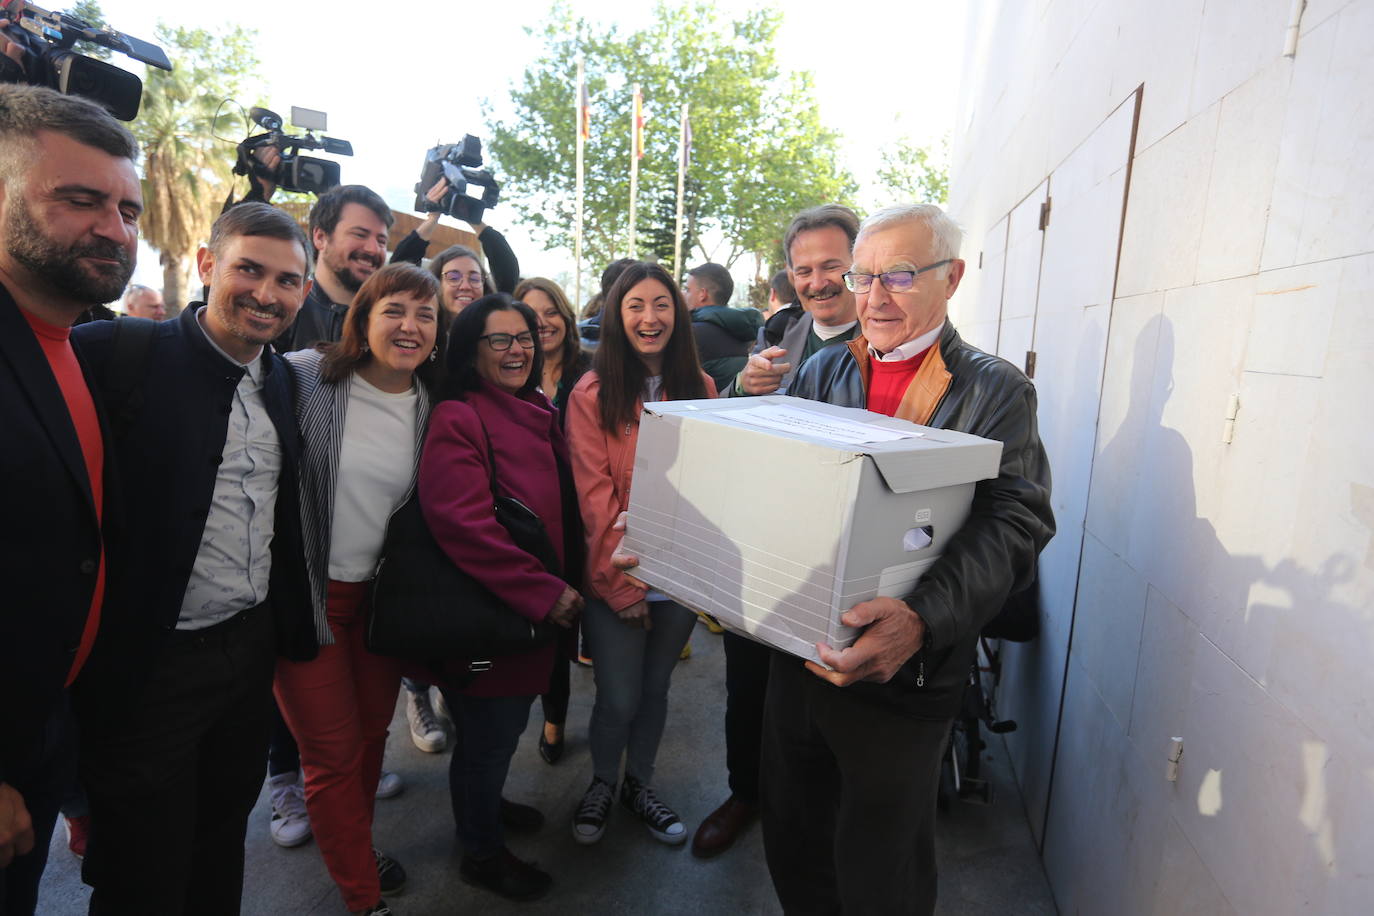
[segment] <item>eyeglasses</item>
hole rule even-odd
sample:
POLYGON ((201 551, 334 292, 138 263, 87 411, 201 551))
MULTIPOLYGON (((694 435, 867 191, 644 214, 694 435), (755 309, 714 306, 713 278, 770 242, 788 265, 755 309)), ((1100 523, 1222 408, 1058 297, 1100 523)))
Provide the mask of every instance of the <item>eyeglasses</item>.
POLYGON ((522 349, 532 349, 534 345, 534 336, 529 332, 524 332, 514 335, 503 333, 494 333, 480 336, 478 340, 485 340, 492 351, 501 352, 509 350, 513 343, 518 343, 522 349))
POLYGON ((953 259, 945 259, 927 266, 912 270, 897 270, 874 274, 847 272, 843 275, 846 287, 851 291, 858 293, 866 293, 870 291, 874 280, 878 279, 884 289, 890 292, 908 292, 913 288, 916 277, 920 274, 951 263, 953 259))
POLYGON ((483 286, 483 275, 479 272, 474 271, 466 274, 460 271, 447 271, 442 274, 443 279, 448 283, 455 285, 459 285, 466 279, 471 286, 483 286))

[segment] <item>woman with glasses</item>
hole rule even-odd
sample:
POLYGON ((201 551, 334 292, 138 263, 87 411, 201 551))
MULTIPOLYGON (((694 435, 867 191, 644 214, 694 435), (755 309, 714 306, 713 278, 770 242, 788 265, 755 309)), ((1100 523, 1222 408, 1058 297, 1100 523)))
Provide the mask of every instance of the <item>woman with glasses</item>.
MULTIPOLYGON (((566 427, 564 410, 569 393, 590 367, 590 358, 583 352, 576 328, 576 320, 570 303, 559 285, 546 278, 528 278, 516 287, 515 297, 532 308, 539 321, 539 348, 543 357, 543 365, 541 389, 559 412, 560 424, 566 427)), ((541 695, 544 723, 538 746, 540 757, 551 766, 560 760, 564 751, 563 736, 570 697, 570 664, 577 650, 577 629, 573 628, 556 644, 556 655, 549 693, 541 695)))
POLYGON ((301 472, 301 514, 319 654, 309 662, 279 661, 274 687, 278 705, 299 745, 308 814, 324 861, 352 913, 390 913, 381 895, 399 891, 405 882, 404 869, 372 847, 373 802, 400 677, 399 662, 367 651, 364 636, 370 582, 377 569, 389 519, 414 488, 432 392, 442 365, 442 329, 446 322, 437 302, 438 288, 430 273, 406 262, 383 267, 363 284, 346 315, 341 341, 287 354, 296 379, 295 409, 304 444, 301 472))
MULTIPOLYGON (((569 628, 583 603, 568 576, 580 566, 581 533, 566 447, 554 408, 537 389, 543 358, 537 346, 538 319, 528 307, 503 293, 478 298, 457 316, 449 341, 448 376, 430 422, 419 472, 420 504, 430 530, 451 561, 533 623, 547 619, 569 628), (492 491, 518 499, 540 517, 565 571, 561 578, 516 545, 494 514, 492 491)), ((550 645, 493 659, 494 665, 462 688, 443 690, 457 727, 450 772, 451 801, 463 854, 461 869, 463 879, 514 900, 542 897, 552 883, 549 875, 512 854, 504 844, 502 789, 534 697, 548 690, 555 649, 550 645)))
POLYGON ((591 844, 601 839, 618 786, 621 800, 660 842, 680 845, 688 834, 679 817, 658 799, 652 785, 655 758, 666 720, 668 690, 673 668, 690 635, 696 616, 660 594, 641 587, 611 566, 611 556, 622 534, 611 529, 620 513, 628 509, 640 415, 645 402, 714 397, 715 387, 700 367, 686 304, 671 277, 658 265, 635 262, 626 267, 608 291, 603 312, 601 341, 590 370, 574 388, 568 403, 568 431, 580 504, 587 529, 589 594, 583 626, 594 652, 596 696, 589 730, 594 776, 574 817, 573 836, 578 843, 591 844), (624 781, 619 781, 622 756, 626 756, 624 781))

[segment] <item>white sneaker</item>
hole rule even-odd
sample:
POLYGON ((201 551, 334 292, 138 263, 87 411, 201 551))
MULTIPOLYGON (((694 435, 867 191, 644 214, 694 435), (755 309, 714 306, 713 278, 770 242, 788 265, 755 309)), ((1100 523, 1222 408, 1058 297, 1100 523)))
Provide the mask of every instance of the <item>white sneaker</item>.
POLYGON ((294 771, 269 778, 272 813, 270 832, 273 841, 283 847, 293 847, 301 845, 311 838, 312 831, 304 799, 303 789, 299 780, 299 773, 294 771))
POLYGON ((441 725, 447 729, 454 729, 453 717, 442 691, 436 687, 431 687, 430 692, 433 710, 441 725))
POLYGON ((375 797, 379 799, 388 799, 401 794, 405 787, 403 779, 396 772, 383 770, 381 773, 375 797))
POLYGON ((447 732, 439 720, 431 704, 429 691, 418 693, 406 690, 406 713, 412 740, 416 747, 425 753, 439 753, 445 750, 448 740, 447 732))

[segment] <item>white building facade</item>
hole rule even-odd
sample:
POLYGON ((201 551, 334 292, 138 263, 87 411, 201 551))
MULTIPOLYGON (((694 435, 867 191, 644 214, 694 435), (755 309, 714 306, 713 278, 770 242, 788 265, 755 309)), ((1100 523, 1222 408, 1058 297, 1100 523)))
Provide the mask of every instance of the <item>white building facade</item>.
POLYGON ((952 162, 950 211, 966 228, 964 286, 952 302, 952 319, 970 342, 1034 370, 1042 433, 1052 463, 1058 534, 1041 559, 1043 633, 1035 643, 1008 647, 998 712, 1019 722, 1007 746, 1059 907, 1064 913, 1354 914, 1374 911, 1374 166, 1374 0, 1004 0, 974 6, 952 162), (1184 741, 1176 782, 1167 778, 1171 739, 1184 741))

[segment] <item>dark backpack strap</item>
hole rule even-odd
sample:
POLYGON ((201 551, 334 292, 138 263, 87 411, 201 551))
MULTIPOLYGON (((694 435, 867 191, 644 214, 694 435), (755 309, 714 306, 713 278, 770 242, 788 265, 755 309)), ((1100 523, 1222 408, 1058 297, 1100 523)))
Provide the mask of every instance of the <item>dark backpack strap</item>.
POLYGON ((158 323, 150 318, 123 317, 116 320, 110 358, 106 364, 101 382, 108 418, 114 438, 121 441, 133 425, 143 407, 143 391, 139 384, 146 373, 146 367, 158 323))

